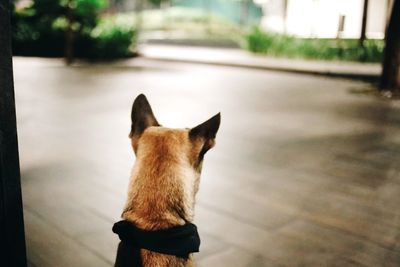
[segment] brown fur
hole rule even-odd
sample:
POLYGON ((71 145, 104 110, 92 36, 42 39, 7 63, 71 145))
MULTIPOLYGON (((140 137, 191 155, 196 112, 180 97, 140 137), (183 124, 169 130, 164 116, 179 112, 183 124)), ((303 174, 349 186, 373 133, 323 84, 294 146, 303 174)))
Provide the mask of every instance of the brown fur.
MULTIPOLYGON (((190 130, 180 129, 171 129, 160 127, 148 127, 138 140, 132 137, 132 143, 137 145, 136 152, 137 158, 135 166, 132 173, 131 180, 128 192, 128 200, 122 216, 125 219, 133 222, 140 228, 147 230, 165 229, 173 226, 185 224, 186 221, 192 221, 193 215, 194 198, 198 187, 198 181, 200 174, 198 168, 194 168, 196 160, 195 156, 201 149, 201 142, 191 142, 188 134, 190 130), (182 179, 192 180, 194 191, 185 193, 182 179)), ((191 260, 185 260, 173 256, 169 256, 144 250, 141 251, 144 266, 190 266, 191 260)))
MULTIPOLYGON (((122 215, 123 219, 133 222, 138 227, 145 230, 155 230, 164 229, 179 225, 183 225, 187 222, 192 222, 194 213, 195 196, 198 190, 203 156, 206 151, 213 147, 215 143, 214 138, 219 126, 219 114, 208 121, 192 129, 172 129, 159 126, 145 97, 141 95, 136 99, 132 109, 132 127, 130 135, 132 147, 136 155, 136 161, 132 173, 128 191, 128 198, 122 215)), ((156 267, 178 267, 195 266, 191 256, 187 259, 157 253, 142 249, 141 254, 143 266, 156 267)))

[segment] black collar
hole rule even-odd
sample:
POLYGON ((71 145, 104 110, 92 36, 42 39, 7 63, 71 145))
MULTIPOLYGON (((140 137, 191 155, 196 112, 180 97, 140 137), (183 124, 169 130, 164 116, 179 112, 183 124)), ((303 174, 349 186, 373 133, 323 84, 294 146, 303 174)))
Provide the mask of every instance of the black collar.
POLYGON ((198 234, 196 225, 190 223, 180 226, 176 226, 168 229, 151 231, 147 231, 137 228, 133 223, 123 220, 114 224, 112 229, 114 233, 118 234, 121 242, 138 249, 144 249, 159 253, 177 256, 177 257, 188 258, 190 253, 199 252, 200 238, 198 234))

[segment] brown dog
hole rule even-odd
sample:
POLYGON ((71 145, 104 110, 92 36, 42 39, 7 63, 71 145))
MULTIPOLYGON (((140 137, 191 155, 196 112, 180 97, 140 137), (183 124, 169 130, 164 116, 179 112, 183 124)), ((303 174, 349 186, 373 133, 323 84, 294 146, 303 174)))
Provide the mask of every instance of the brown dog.
MULTIPOLYGON (((173 129, 160 126, 153 114, 152 110, 145 96, 140 94, 134 102, 131 115, 132 123, 130 135, 132 147, 136 155, 136 162, 133 168, 128 192, 128 196, 125 208, 122 214, 122 218, 132 223, 138 228, 148 231, 167 229, 193 222, 195 197, 198 190, 200 176, 204 154, 215 145, 215 138, 220 122, 220 113, 205 122, 191 129, 173 129)), ((143 266, 158 267, 171 266, 175 267, 184 266, 194 266, 192 257, 185 258, 153 252, 142 248, 140 254, 143 266)), ((123 266, 123 257, 132 257, 129 250, 124 248, 120 245, 118 252, 116 266, 123 266)))

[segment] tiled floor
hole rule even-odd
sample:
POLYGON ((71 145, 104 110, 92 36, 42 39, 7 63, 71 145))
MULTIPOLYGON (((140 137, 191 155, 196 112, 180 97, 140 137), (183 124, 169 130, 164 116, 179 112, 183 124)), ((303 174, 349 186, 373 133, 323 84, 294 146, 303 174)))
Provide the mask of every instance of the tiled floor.
POLYGON ((147 95, 158 119, 163 125, 173 127, 191 127, 222 111, 222 121, 216 148, 206 156, 196 211, 196 220, 202 240, 201 252, 196 256, 198 265, 203 267, 314 266, 400 266, 400 103, 381 100, 370 96, 351 94, 349 90, 364 88, 365 84, 358 82, 301 75, 201 65, 162 63, 141 59, 128 66, 117 62, 107 65, 83 65, 67 68, 55 60, 15 58, 15 81, 26 234, 29 265, 35 267, 97 267, 113 265, 118 239, 111 231, 112 224, 118 220, 125 198, 129 174, 134 158, 128 139, 130 110, 133 99, 141 92, 147 95))

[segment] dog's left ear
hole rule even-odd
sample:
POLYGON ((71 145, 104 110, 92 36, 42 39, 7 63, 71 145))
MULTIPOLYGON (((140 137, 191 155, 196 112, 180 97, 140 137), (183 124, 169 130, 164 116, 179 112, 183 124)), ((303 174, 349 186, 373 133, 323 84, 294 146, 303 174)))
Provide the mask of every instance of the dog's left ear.
POLYGON ((201 124, 193 128, 189 131, 189 136, 191 140, 201 139, 205 142, 204 143, 203 147, 200 154, 201 159, 203 157, 205 153, 215 145, 215 138, 220 125, 221 117, 220 113, 219 113, 214 116, 208 120, 201 124))
POLYGON ((156 119, 154 115, 151 107, 145 95, 141 94, 135 99, 132 107, 131 116, 131 122, 132 120, 130 135, 129 133, 129 138, 138 137, 145 131, 145 129, 151 126, 160 126, 156 119))

